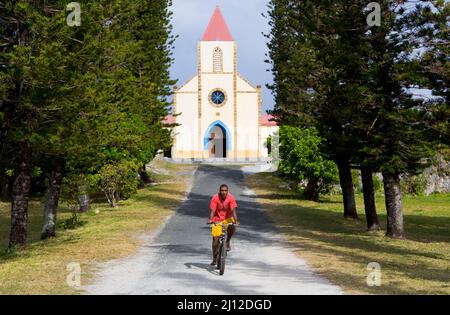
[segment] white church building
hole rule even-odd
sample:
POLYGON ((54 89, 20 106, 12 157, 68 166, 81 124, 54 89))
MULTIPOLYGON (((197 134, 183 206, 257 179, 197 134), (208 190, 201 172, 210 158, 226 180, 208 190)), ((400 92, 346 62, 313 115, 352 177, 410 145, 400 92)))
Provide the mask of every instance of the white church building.
POLYGON ((267 138, 278 130, 277 123, 270 121, 271 116, 262 114, 262 107, 261 85, 255 86, 247 80, 238 72, 237 45, 232 36, 221 12, 219 7, 217 7, 201 40, 198 44, 198 73, 180 87, 174 87, 173 116, 166 117, 166 123, 178 125, 172 131, 173 136, 172 159, 177 160, 183 159, 202 160, 216 159, 253 161, 267 159, 269 155, 268 149, 266 144, 267 138))

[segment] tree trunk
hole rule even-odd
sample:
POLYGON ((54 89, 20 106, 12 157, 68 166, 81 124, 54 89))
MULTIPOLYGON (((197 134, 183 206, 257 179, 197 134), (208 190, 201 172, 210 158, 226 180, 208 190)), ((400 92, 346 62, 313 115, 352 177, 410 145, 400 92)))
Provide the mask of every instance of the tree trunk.
POLYGON ((49 183, 48 185, 44 207, 44 217, 43 224, 41 232, 41 239, 44 239, 56 236, 56 228, 57 214, 59 199, 63 177, 63 172, 64 166, 63 162, 59 160, 55 160, 49 179, 49 183))
POLYGON ((319 183, 317 180, 308 180, 307 186, 306 187, 304 191, 304 196, 307 200, 318 201, 319 199, 319 194, 320 190, 319 183))
POLYGON ((13 185, 14 178, 6 175, 6 173, 2 173, 0 176, 1 176, 0 181, 0 198, 7 199, 11 196, 11 188, 13 185))
POLYGON ((25 141, 19 144, 19 149, 18 162, 15 171, 15 179, 13 185, 11 211, 11 225, 9 247, 22 246, 26 246, 27 234, 28 204, 30 194, 32 165, 31 164, 31 148, 28 141, 25 141))
POLYGON ((298 190, 298 189, 300 182, 298 179, 292 179, 294 180, 289 180, 288 184, 290 189, 295 192, 299 191, 298 190))
POLYGON ((402 195, 400 187, 400 178, 399 174, 383 173, 383 180, 384 184, 385 198, 387 213, 387 229, 386 236, 397 238, 404 238, 403 218, 402 199, 402 195))
POLYGON ((340 184, 342 190, 344 207, 344 218, 352 218, 357 219, 358 217, 356 209, 355 198, 350 165, 348 161, 340 161, 336 164, 338 165, 340 184))
POLYGON ((380 231, 380 226, 376 210, 375 197, 375 193, 373 183, 372 174, 372 170, 368 167, 363 166, 361 169, 362 185, 363 187, 364 203, 366 218, 368 231, 380 231))
POLYGON ((139 185, 141 188, 145 186, 147 184, 151 183, 151 180, 146 170, 146 166, 145 164, 138 170, 140 181, 140 185, 139 185))
POLYGON ((115 208, 117 206, 116 197, 116 192, 113 190, 106 190, 105 193, 106 196, 110 207, 115 208))
POLYGON ((79 206, 79 211, 82 213, 87 212, 90 208, 90 199, 88 194, 85 189, 85 187, 79 187, 79 194, 77 198, 77 199, 79 206))

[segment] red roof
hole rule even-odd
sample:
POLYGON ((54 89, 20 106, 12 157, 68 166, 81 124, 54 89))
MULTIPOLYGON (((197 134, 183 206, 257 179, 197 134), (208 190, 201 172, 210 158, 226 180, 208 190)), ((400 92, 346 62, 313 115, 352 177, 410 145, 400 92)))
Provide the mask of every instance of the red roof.
POLYGON ((272 115, 262 115, 261 120, 261 125, 264 126, 277 126, 277 123, 274 121, 269 121, 274 118, 273 117, 272 115))
POLYGON ((212 17, 204 34, 201 41, 233 41, 233 38, 231 34, 224 18, 218 5, 217 6, 212 17))
POLYGON ((163 122, 164 125, 170 125, 175 123, 175 119, 173 115, 170 115, 166 116, 163 122))

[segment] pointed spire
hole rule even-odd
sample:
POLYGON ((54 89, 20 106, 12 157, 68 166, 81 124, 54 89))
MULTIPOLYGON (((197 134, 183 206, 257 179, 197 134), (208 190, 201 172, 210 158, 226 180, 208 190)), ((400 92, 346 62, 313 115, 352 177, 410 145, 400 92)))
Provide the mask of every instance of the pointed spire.
POLYGON ((204 34, 201 41, 234 41, 224 18, 222 14, 219 6, 217 6, 212 17, 204 34))

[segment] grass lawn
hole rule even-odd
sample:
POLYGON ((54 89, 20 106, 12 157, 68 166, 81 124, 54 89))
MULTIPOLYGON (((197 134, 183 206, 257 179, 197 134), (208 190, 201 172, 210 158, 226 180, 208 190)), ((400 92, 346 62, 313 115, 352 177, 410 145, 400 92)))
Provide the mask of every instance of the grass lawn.
MULTIPOLYGON (((418 197, 408 196, 403 197, 406 240, 391 239, 384 236, 384 231, 379 233, 367 233, 364 212, 362 195, 355 196, 360 219, 356 221, 343 218, 343 208, 340 195, 323 197, 319 203, 302 200, 299 195, 285 188, 282 179, 271 173, 260 173, 247 176, 247 184, 256 192, 258 201, 265 207, 295 250, 297 254, 303 258, 318 272, 335 284, 341 286, 348 294, 450 294, 450 194, 444 194, 418 197), (368 274, 367 265, 371 262, 378 262, 381 266, 381 287, 369 287, 365 281, 368 274)), ((383 193, 378 193, 376 199, 377 208, 383 229, 387 228, 383 193)))
MULTIPOLYGON (((81 292, 68 286, 66 282, 67 273, 67 264, 73 262, 80 263, 82 271, 81 281, 83 286, 89 281, 97 263, 126 256, 135 253, 143 242, 137 238, 142 232, 150 232, 159 227, 180 203, 185 195, 193 166, 185 165, 176 165, 160 162, 158 166, 170 171, 167 175, 151 175, 159 184, 155 186, 144 188, 128 200, 119 202, 119 208, 113 209, 108 207, 104 200, 92 202, 92 210, 81 216, 82 226, 72 230, 58 229, 56 238, 44 241, 39 241, 39 232, 42 220, 42 204, 40 200, 31 200, 29 214, 29 244, 26 250, 9 253, 3 250, 8 244, 10 213, 10 203, 0 202, 0 294, 76 294, 81 292)), ((59 216, 59 221, 70 218, 71 214, 68 208, 62 204, 59 216)))

